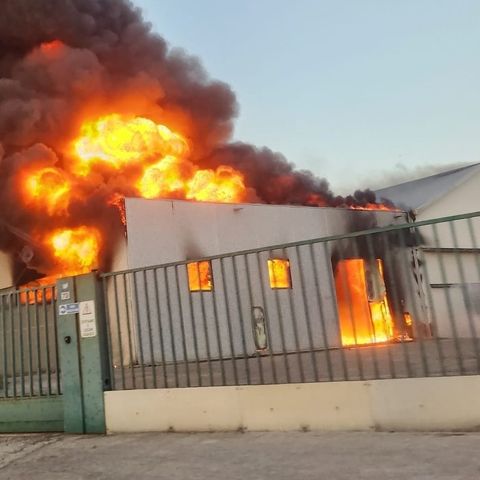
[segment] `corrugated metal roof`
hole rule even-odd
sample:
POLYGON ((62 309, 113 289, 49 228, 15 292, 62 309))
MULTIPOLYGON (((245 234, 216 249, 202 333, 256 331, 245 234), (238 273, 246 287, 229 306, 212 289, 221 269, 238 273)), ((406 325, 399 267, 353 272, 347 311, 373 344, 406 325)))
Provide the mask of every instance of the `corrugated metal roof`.
POLYGON ((427 177, 395 185, 381 189, 375 191, 377 198, 389 199, 397 206, 408 209, 417 210, 424 208, 443 196, 461 184, 476 173, 480 172, 480 162, 472 165, 451 170, 427 177))

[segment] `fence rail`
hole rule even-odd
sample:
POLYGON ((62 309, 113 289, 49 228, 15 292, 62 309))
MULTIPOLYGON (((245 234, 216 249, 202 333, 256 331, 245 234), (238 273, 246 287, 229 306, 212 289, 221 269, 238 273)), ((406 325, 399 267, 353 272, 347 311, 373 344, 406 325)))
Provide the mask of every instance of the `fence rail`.
POLYGON ((469 214, 375 229, 163 265, 102 274, 108 325, 108 336, 113 389, 121 389, 266 384, 478 374, 480 370, 480 259, 479 255, 480 211, 469 214))
POLYGON ((47 285, 42 287, 8 291, 0 294, 0 398, 12 398, 31 397, 61 394, 61 388, 57 336, 56 311, 56 291, 55 286, 47 285))

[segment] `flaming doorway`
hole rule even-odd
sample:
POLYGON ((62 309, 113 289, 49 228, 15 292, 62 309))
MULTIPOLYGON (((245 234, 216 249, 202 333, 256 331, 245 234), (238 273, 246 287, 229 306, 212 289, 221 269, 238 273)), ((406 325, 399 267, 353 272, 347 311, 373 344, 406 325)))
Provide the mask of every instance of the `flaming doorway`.
POLYGON ((343 346, 361 345, 378 343, 390 341, 394 336, 393 321, 386 292, 382 260, 378 259, 370 261, 359 258, 340 260, 335 268, 335 282, 341 338, 341 342, 343 346))

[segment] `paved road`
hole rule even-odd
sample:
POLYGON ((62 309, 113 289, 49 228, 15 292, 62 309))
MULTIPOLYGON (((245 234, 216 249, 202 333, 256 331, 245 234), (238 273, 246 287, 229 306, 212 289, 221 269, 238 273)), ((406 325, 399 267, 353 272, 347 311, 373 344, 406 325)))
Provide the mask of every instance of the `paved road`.
POLYGON ((189 480, 203 479, 214 480, 306 479, 351 480, 461 480, 480 479, 480 433, 449 433, 415 434, 393 433, 255 433, 181 434, 135 434, 111 436, 23 435, 0 435, 0 480, 75 480, 94 479, 137 480, 148 479, 189 480))

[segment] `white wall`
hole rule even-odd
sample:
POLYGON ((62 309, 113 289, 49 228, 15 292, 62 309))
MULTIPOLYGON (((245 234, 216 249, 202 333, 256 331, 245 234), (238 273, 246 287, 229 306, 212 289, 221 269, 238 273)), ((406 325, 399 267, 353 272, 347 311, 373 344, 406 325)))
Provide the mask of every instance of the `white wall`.
POLYGON ((366 382, 345 382, 225 387, 215 387, 118 391, 105 392, 105 411, 107 432, 184 431, 233 431, 240 430, 263 431, 314 430, 367 430, 426 431, 477 430, 480 423, 480 410, 477 405, 480 394, 480 376, 465 376, 461 377, 447 377, 381 380, 366 382))
MULTIPOLYGON (((113 309, 114 294, 110 280, 109 297, 113 338, 117 338, 119 327, 124 348, 123 360, 114 354, 115 362, 130 363, 130 349, 144 363, 170 361, 174 359, 206 359, 208 352, 212 358, 224 357, 254 355, 255 347, 252 326, 252 307, 259 306, 264 309, 270 350, 275 353, 308 349, 340 346, 330 247, 320 243, 313 246, 266 251, 236 258, 234 267, 231 258, 212 260, 214 288, 212 292, 189 292, 185 266, 155 269, 128 275, 125 289, 122 278, 117 280, 117 296, 139 300, 113 309), (273 257, 284 257, 290 260, 293 289, 272 290, 268 283, 267 260, 273 257), (128 324, 134 340, 134 346, 125 345, 128 324)), ((185 260, 240 250, 264 247, 275 244, 316 238, 405 221, 403 215, 392 212, 368 212, 342 209, 261 205, 240 205, 197 203, 181 201, 126 199, 128 238, 128 268, 134 268, 185 260)))
POLYGON ((10 257, 5 253, 0 251, 0 289, 12 287, 13 283, 11 264, 10 257))
MULTIPOLYGON (((424 254, 426 266, 423 270, 428 279, 427 292, 430 314, 440 336, 451 337, 455 333, 461 337, 470 337, 476 333, 480 335, 480 314, 478 310, 480 299, 480 272, 479 253, 464 252, 459 254, 444 252, 429 251, 428 248, 480 248, 480 218, 474 218, 469 221, 463 220, 437 225, 436 232, 429 226, 420 228, 427 249, 424 254), (433 284, 434 288, 429 287, 433 284)), ((422 221, 447 216, 458 215, 479 210, 480 180, 480 171, 441 198, 420 211, 417 220, 422 221)))
POLYGON ((253 204, 237 204, 201 203, 176 200, 160 200, 126 199, 126 210, 128 241, 128 268, 134 268, 192 259, 225 253, 323 237, 372 227, 389 225, 394 221, 404 221, 405 217, 401 214, 385 211, 364 211, 336 208, 326 208, 253 204))

